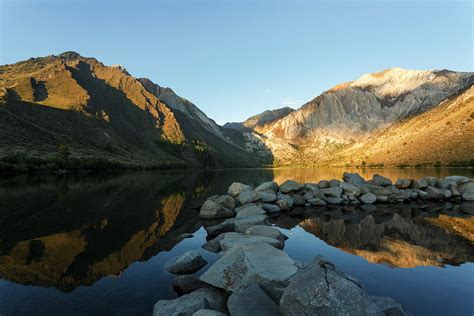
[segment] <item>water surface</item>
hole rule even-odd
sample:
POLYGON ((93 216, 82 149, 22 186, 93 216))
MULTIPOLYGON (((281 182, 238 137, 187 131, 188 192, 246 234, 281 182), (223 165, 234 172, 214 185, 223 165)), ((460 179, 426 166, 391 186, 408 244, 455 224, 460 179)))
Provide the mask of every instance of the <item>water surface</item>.
MULTIPOLYGON (((232 182, 237 181, 254 185, 274 179, 280 183, 287 179, 310 182, 341 177, 343 169, 265 169, 194 172, 135 173, 103 175, 25 176, 0 179, 0 315, 59 314, 63 315, 150 314, 154 303, 159 299, 177 297, 169 284, 174 276, 165 271, 166 264, 174 257, 190 249, 198 249, 211 264, 218 256, 200 248, 207 238, 195 208, 209 195, 225 193, 232 182), (182 233, 193 233, 195 237, 188 239, 179 238, 182 233)), ((358 278, 371 294, 392 296, 415 315, 472 315, 474 311, 474 219, 449 203, 428 203, 421 205, 403 205, 356 208, 302 209, 272 219, 289 237, 284 250, 291 256, 301 261, 309 261, 319 254, 324 255, 344 271, 358 278)), ((394 179, 401 177, 417 178, 428 175, 441 177, 452 174, 461 174, 474 177, 474 170, 426 169, 359 169, 360 174, 369 179, 376 172, 394 179)))

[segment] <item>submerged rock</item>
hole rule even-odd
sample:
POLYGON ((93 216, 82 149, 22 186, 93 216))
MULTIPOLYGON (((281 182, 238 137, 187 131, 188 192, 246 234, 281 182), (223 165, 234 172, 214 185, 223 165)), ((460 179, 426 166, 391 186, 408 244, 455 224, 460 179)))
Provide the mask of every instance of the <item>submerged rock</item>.
POLYGON ((177 274, 186 274, 193 273, 199 270, 207 264, 207 262, 196 250, 192 250, 186 252, 175 259, 167 268, 170 273, 177 274))

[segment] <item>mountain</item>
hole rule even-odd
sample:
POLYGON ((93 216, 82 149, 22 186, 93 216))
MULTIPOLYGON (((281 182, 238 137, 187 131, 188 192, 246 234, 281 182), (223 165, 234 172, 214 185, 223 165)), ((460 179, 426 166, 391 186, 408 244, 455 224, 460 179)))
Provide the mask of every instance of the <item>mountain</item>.
POLYGON ((262 142, 274 159, 274 165, 363 165, 367 164, 382 165, 450 164, 456 161, 463 163, 474 158, 474 104, 472 96, 472 87, 474 83, 474 74, 470 73, 445 70, 435 70, 421 71, 393 68, 381 72, 365 75, 354 81, 338 85, 324 92, 298 109, 266 125, 264 129, 249 125, 254 138, 262 142))
POLYGON ((0 66, 0 127, 3 133, 0 142, 0 155, 3 159, 3 166, 18 163, 19 157, 28 161, 51 161, 58 163, 55 159, 58 155, 80 164, 83 159, 97 161, 101 164, 113 162, 117 165, 153 167, 187 167, 252 166, 264 163, 263 157, 252 155, 224 134, 223 129, 210 119, 191 102, 178 96, 170 88, 163 88, 146 79, 138 79, 130 75, 125 68, 119 65, 107 66, 95 59, 84 57, 74 52, 66 52, 60 55, 35 58, 9 65, 0 66))

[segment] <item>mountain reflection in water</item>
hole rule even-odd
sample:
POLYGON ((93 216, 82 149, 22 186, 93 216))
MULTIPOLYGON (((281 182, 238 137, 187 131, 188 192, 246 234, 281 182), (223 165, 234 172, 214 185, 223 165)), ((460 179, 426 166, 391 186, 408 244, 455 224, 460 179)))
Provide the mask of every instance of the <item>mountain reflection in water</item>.
POLYGON ((304 230, 323 240, 330 245, 364 258, 370 262, 377 263, 383 263, 393 267, 410 268, 420 266, 441 266, 445 264, 456 265, 474 261, 474 218, 458 210, 451 203, 444 205, 429 204, 419 205, 387 205, 355 207, 339 207, 328 210, 318 211, 301 209, 300 216, 282 215, 276 219, 275 225, 289 229, 297 225, 301 226, 304 230))

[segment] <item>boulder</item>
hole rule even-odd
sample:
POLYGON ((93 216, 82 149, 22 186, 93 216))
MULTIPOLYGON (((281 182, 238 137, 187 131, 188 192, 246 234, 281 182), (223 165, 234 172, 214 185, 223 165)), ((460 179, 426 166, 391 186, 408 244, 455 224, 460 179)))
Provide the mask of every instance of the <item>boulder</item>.
POLYGON ((443 189, 448 189, 450 186, 451 185, 450 182, 444 179, 438 179, 436 186, 436 187, 445 190, 443 189))
POLYGON ((243 233, 249 228, 256 225, 269 225, 268 215, 253 215, 255 216, 251 216, 237 219, 230 219, 226 221, 232 221, 234 225, 234 231, 237 232, 243 233))
POLYGON ((224 218, 233 217, 234 215, 233 211, 222 206, 222 205, 215 202, 211 200, 206 200, 202 206, 200 210, 199 216, 202 218, 212 219, 219 218, 224 218))
POLYGON ((329 181, 325 180, 322 180, 318 182, 318 187, 321 188, 329 188, 330 186, 329 181))
POLYGON ((221 223, 211 226, 204 227, 210 237, 217 236, 222 233, 234 231, 234 223, 232 218, 221 223))
POLYGON ((219 204, 228 209, 233 210, 235 209, 236 205, 235 199, 230 195, 223 195, 219 196, 215 196, 209 199, 219 204))
POLYGON ((361 194, 361 190, 359 188, 352 184, 344 182, 341 182, 340 186, 343 190, 344 193, 349 194, 354 196, 358 196, 361 194))
POLYGON ((460 205, 459 204, 459 209, 463 212, 470 215, 474 215, 474 203, 467 203, 465 202, 460 205))
POLYGON ((307 201, 315 197, 314 196, 314 195, 312 191, 307 191, 303 196, 304 200, 307 201))
POLYGON ((284 244, 283 240, 278 240, 274 238, 252 235, 247 235, 240 233, 233 232, 223 233, 223 238, 218 241, 220 245, 222 251, 227 251, 235 246, 248 245, 253 245, 261 243, 265 243, 276 248, 281 249, 283 248, 284 244))
POLYGON ((329 181, 329 187, 339 187, 339 186, 341 182, 342 181, 335 179, 333 179, 329 181))
POLYGON ((236 217, 234 218, 239 219, 256 215, 266 215, 266 212, 260 207, 253 205, 255 206, 250 207, 240 211, 236 216, 236 217))
POLYGON ((267 203, 275 202, 277 200, 277 196, 275 192, 271 190, 268 190, 264 191, 258 191, 257 193, 260 201, 267 203))
POLYGON ((229 311, 232 316, 270 316, 279 315, 279 309, 277 304, 256 284, 252 284, 244 289, 235 292, 231 294, 228 300, 227 305, 229 311))
POLYGON ((228 190, 228 194, 229 194, 234 197, 235 197, 239 196, 242 191, 251 189, 250 186, 241 183, 235 182, 231 184, 228 190))
POLYGON ((223 238, 224 234, 222 233, 213 239, 209 241, 208 241, 201 246, 204 249, 210 252, 217 253, 221 251, 222 250, 219 241, 223 238))
POLYGON ((247 229, 244 234, 249 235, 261 236, 265 237, 272 238, 279 240, 285 240, 289 238, 280 231, 280 230, 274 227, 270 226, 261 225, 257 225, 247 229))
POLYGON ((413 181, 412 186, 413 188, 418 189, 422 189, 427 187, 428 185, 428 181, 427 183, 426 179, 422 178, 423 179, 418 179, 413 181))
POLYGON ((352 173, 344 172, 343 175, 343 181, 350 184, 357 185, 361 185, 365 184, 365 179, 361 177, 358 173, 352 173))
POLYGON ((197 276, 191 275, 182 275, 178 276, 173 280, 171 284, 175 292, 179 295, 181 295, 189 293, 205 286, 205 285, 206 284, 199 280, 197 276))
POLYGON ((196 250, 192 250, 186 252, 175 259, 168 265, 167 269, 170 273, 177 274, 188 274, 193 273, 199 270, 207 264, 207 262, 196 250))
POLYGON ((259 198, 260 198, 258 193, 254 191, 249 189, 245 189, 240 193, 238 197, 238 201, 243 205, 254 202, 259 200, 259 198))
POLYGON ((317 198, 313 198, 313 199, 308 200, 309 203, 314 206, 323 206, 327 205, 327 203, 321 199, 317 198))
POLYGON ((292 194, 291 197, 293 200, 293 204, 296 205, 300 206, 305 204, 305 200, 302 195, 298 194, 292 194))
POLYGON ((279 186, 279 190, 283 193, 295 192, 299 190, 302 186, 301 184, 295 181, 291 180, 287 180, 279 186))
POLYGON ((420 199, 425 200, 429 198, 429 194, 426 192, 422 190, 418 189, 414 189, 414 193, 415 191, 418 195, 418 199, 419 197, 420 199))
POLYGON ((457 187, 461 195, 462 193, 462 199, 466 201, 474 201, 474 182, 468 182, 466 183, 461 184, 457 187))
POLYGON ((367 204, 371 204, 375 202, 376 202, 377 198, 378 197, 374 194, 370 192, 363 195, 359 196, 359 200, 363 203, 367 204))
POLYGON ((393 185, 392 184, 392 182, 390 179, 378 174, 375 174, 372 179, 372 185, 380 186, 384 187, 393 185))
POLYGON ((285 316, 326 315, 383 315, 379 307, 373 302, 371 298, 358 282, 358 281, 339 270, 331 263, 318 256, 313 263, 305 266, 292 278, 288 286, 284 291, 280 301, 280 313, 285 316))
MULTIPOLYGON (((278 198, 277 202, 280 200, 282 200, 286 201, 290 210, 293 207, 294 203, 294 202, 293 198, 289 195, 284 194, 280 193, 278 193, 277 198, 278 198)), ((278 203, 276 203, 277 204, 278 206, 278 203)), ((281 207, 280 204, 279 206, 281 207)))
POLYGON ((428 185, 432 186, 436 186, 438 179, 435 177, 425 177, 424 179, 427 181, 428 185))
POLYGON ((305 183, 303 184, 301 189, 306 191, 319 190, 319 188, 317 184, 315 183, 305 183))
POLYGON ((443 179, 447 180, 450 184, 458 184, 471 181, 470 180, 469 177, 463 176, 448 176, 443 179))
POLYGON ((423 190, 423 191, 427 193, 428 194, 427 199, 441 200, 444 199, 444 192, 441 190, 433 186, 430 185, 423 190))
POLYGON ((264 243, 259 243, 252 245, 243 245, 234 247, 228 251, 213 264, 200 278, 200 280, 213 286, 219 288, 224 289, 229 292, 234 292, 245 288, 252 284, 260 282, 272 282, 285 283, 298 271, 294 261, 284 252, 264 243))
POLYGON ((234 209, 234 213, 237 214, 241 212, 242 211, 246 210, 250 208, 259 208, 260 206, 254 203, 248 203, 250 204, 246 204, 242 206, 238 207, 234 209))
POLYGON ((153 316, 172 315, 191 315, 201 309, 210 309, 226 313, 227 307, 226 308, 227 296, 222 290, 210 288, 202 288, 198 290, 184 295, 172 300, 160 300, 154 305, 153 312, 153 316))
POLYGON ((197 311, 191 316, 225 316, 227 315, 223 313, 218 311, 207 309, 201 309, 197 311))
POLYGON ((399 193, 399 189, 395 186, 394 185, 385 187, 369 185, 365 185, 367 186, 362 186, 360 187, 363 194, 370 192, 378 196, 388 196, 399 193))
POLYGON ((329 188, 325 188, 320 190, 320 192, 324 194, 324 196, 328 197, 337 197, 337 198, 341 196, 342 192, 343 191, 341 187, 331 187, 329 188))
POLYGON ((399 189, 405 189, 410 187, 413 181, 412 179, 399 179, 395 182, 395 186, 399 189))
POLYGON ((261 191, 266 191, 271 190, 275 192, 275 193, 278 192, 279 187, 277 183, 273 181, 269 182, 265 182, 258 186, 258 187, 254 190, 258 192, 261 191))
POLYGON ((261 205, 264 210, 269 214, 281 212, 281 208, 278 205, 266 203, 262 203, 261 205))

